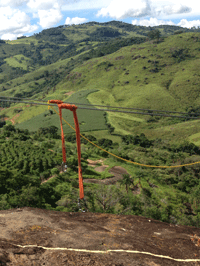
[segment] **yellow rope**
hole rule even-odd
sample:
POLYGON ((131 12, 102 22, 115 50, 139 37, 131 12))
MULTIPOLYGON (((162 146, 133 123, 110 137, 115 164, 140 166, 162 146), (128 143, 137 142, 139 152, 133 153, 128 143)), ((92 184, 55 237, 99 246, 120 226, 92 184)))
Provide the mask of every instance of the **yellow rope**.
MULTIPOLYGON (((79 135, 82 137, 90 143, 96 147, 111 155, 112 156, 129 163, 131 163, 135 165, 146 167, 155 168, 176 168, 185 166, 189 166, 193 165, 198 164, 200 163, 200 161, 192 163, 180 165, 168 166, 161 166, 147 165, 131 161, 120 157, 102 148, 91 141, 81 134, 79 135)), ((75 129, 63 118, 62 118, 65 123, 72 129, 75 131, 75 129)), ((59 114, 51 105, 51 107, 54 111, 56 113, 59 115, 59 114)))

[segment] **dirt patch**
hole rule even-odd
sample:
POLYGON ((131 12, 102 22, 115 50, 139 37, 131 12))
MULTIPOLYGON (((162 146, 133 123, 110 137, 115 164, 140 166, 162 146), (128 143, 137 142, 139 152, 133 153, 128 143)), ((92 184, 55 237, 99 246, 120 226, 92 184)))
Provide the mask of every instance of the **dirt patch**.
MULTIPOLYGON (((117 166, 115 166, 110 169, 109 168, 109 173, 113 175, 109 178, 107 178, 102 180, 92 179, 83 179, 83 182, 88 183, 105 184, 115 184, 118 180, 123 179, 123 174, 128 174, 128 172, 123 167, 117 166)), ((103 172, 108 166, 109 165, 104 165, 103 162, 104 160, 101 159, 101 160, 94 161, 87 159, 89 167, 90 166, 95 167, 97 163, 101 163, 102 165, 95 168, 96 171, 99 172, 103 172)))
POLYGON ((42 180, 41 184, 42 184, 53 178, 57 176, 58 175, 55 175, 51 176, 48 178, 44 180, 42 180))
POLYGON ((94 166, 98 163, 102 164, 103 165, 104 165, 104 161, 107 159, 103 159, 95 160, 96 161, 88 159, 87 158, 88 166, 94 166))
POLYGON ((13 125, 16 123, 17 118, 19 118, 20 114, 17 114, 14 116, 13 117, 10 121, 11 121, 13 125))
POLYGON ((64 94, 67 95, 69 96, 75 92, 76 91, 71 91, 64 94))
POLYGON ((11 119, 7 117, 4 117, 4 121, 10 120, 14 126, 15 122, 16 123, 17 118, 19 118, 20 114, 16 114, 16 115, 11 118, 11 119))
POLYGON ((96 167, 95 170, 95 171, 100 172, 106 171, 104 170, 109 166, 98 166, 100 167, 96 167))
POLYGON ((84 213, 80 212, 74 213, 70 213, 25 207, 20 209, 0 210, 0 265, 35 265, 39 266, 44 265, 76 265, 84 266, 88 265, 103 266, 121 266, 134 265, 138 266, 157 265, 175 266, 190 265, 200 265, 200 247, 196 246, 192 239, 196 236, 199 240, 200 236, 200 229, 193 227, 181 226, 177 226, 150 219, 143 217, 128 215, 119 215, 95 213, 84 213), (192 261, 183 261, 189 259, 192 261))
POLYGON ((114 59, 116 60, 120 60, 124 59, 124 56, 119 56, 114 59))
POLYGON ((123 174, 128 174, 128 172, 123 167, 117 166, 112 167, 109 171, 109 173, 113 174, 117 179, 122 179, 123 178, 123 174))
POLYGON ((51 149, 47 149, 50 151, 55 153, 55 151, 51 149))

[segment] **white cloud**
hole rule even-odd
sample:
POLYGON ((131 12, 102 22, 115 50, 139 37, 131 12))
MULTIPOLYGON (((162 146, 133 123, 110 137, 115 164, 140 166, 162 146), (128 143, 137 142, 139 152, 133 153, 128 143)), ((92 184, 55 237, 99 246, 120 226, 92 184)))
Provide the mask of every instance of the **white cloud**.
POLYGON ((102 8, 109 5, 108 4, 112 1, 110 0, 84 0, 66 1, 66 0, 63 2, 62 9, 64 11, 79 10, 83 10, 98 9, 102 8))
POLYGON ((163 5, 160 1, 159 5, 154 2, 154 3, 149 0, 139 0, 135 1, 131 0, 113 0, 106 8, 102 8, 99 12, 98 10, 97 17, 102 16, 104 17, 109 16, 116 19, 124 19, 130 17, 139 17, 154 16, 165 15, 180 14, 187 13, 192 11, 192 8, 188 6, 180 4, 175 4, 171 3, 170 5, 168 4, 163 5))
POLYGON ((63 17, 62 13, 61 12, 61 3, 64 1, 62 0, 29 0, 27 6, 33 10, 33 18, 39 18, 39 22, 38 24, 43 28, 48 28, 53 26, 59 22, 63 17))
POLYGON ((149 26, 154 27, 152 26, 167 25, 171 25, 183 27, 188 28, 197 27, 195 28, 200 27, 200 20, 197 20, 189 21, 185 19, 183 19, 177 24, 176 24, 170 20, 171 21, 164 20, 160 20, 156 18, 150 18, 149 20, 145 19, 136 20, 132 20, 132 24, 135 25, 144 26, 148 27, 149 26))
POLYGON ((151 27, 161 25, 175 25, 175 23, 171 21, 158 20, 157 18, 150 18, 149 20, 145 19, 137 20, 132 20, 132 23, 133 25, 146 26, 146 27, 151 26, 151 27))
POLYGON ((151 11, 151 8, 150 4, 148 0, 137 0, 139 1, 126 0, 120 1, 122 0, 113 0, 108 7, 104 8, 101 9, 97 14, 97 16, 101 16, 106 17, 104 16, 109 16, 116 19, 123 19, 129 17, 140 17, 149 15, 151 11))
POLYGON ((53 9, 45 10, 39 10, 38 12, 38 16, 40 20, 39 23, 42 28, 48 28, 53 26, 59 22, 63 17, 60 10, 59 9, 51 8, 53 9))
POLYGON ((25 34, 30 33, 36 31, 38 27, 37 25, 31 25, 30 21, 30 17, 24 12, 21 11, 17 9, 12 9, 9 7, 1 7, 0 10, 0 35, 2 39, 10 37, 12 39, 17 37, 21 35, 27 33, 25 34))
POLYGON ((26 5, 32 9, 39 10, 46 10, 54 8, 58 9, 60 5, 58 0, 29 0, 28 4, 26 5))
POLYGON ((27 3, 29 0, 0 0, 0 7, 18 7, 22 5, 27 3))
POLYGON ((89 20, 85 18, 74 17, 74 18, 67 17, 66 21, 65 22, 66 25, 70 25, 75 24, 75 25, 83 23, 89 20))
POLYGON ((158 15, 170 15, 168 16, 175 14, 179 14, 188 13, 192 11, 192 8, 187 6, 183 6, 182 4, 175 4, 173 5, 169 5, 163 6, 159 8, 155 8, 155 13, 158 15))
POLYGON ((200 27, 200 20, 187 21, 186 19, 182 19, 177 25, 179 26, 189 28, 194 27, 198 28, 196 27, 200 27))
POLYGON ((164 25, 175 25, 172 21, 177 20, 176 25, 189 28, 199 26, 199 20, 187 21, 198 17, 199 19, 200 1, 196 0, 135 0, 72 0, 0 0, 0 37, 13 39, 22 35, 26 35, 37 30, 40 26, 43 28, 47 28, 55 26, 61 21, 64 16, 67 17, 65 24, 78 24, 87 22, 90 19, 84 18, 85 15, 79 15, 81 9, 83 14, 84 10, 87 10, 88 15, 94 16, 92 8, 98 10, 97 16, 108 17, 119 20, 128 18, 132 18, 132 24, 149 26, 164 25), (73 11, 71 10, 79 12, 76 16, 84 16, 70 18, 68 13, 63 13, 66 11, 73 11), (35 21, 31 26, 31 19, 35 21))
POLYGON ((18 35, 17 34, 7 33, 8 34, 3 34, 1 37, 2 40, 13 40, 17 39, 18 35))

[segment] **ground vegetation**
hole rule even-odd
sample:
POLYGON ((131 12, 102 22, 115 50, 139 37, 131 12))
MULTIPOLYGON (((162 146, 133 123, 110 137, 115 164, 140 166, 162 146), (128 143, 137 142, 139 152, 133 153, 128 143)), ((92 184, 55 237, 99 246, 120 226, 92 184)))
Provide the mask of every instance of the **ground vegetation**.
MULTIPOLYGON (((92 22, 76 26, 63 26, 45 30, 35 36, 0 43, 0 95, 15 97, 47 100, 58 99, 72 103, 93 104, 93 110, 77 109, 81 132, 97 145, 101 146, 103 150, 89 144, 85 139, 81 139, 83 178, 88 182, 84 182, 85 196, 90 212, 139 215, 177 225, 200 226, 199 197, 200 193, 199 172, 199 164, 168 169, 147 168, 122 161, 120 158, 147 165, 176 166, 200 161, 200 120, 189 121, 190 115, 197 119, 199 110, 199 86, 200 82, 199 67, 200 54, 199 43, 199 29, 187 29, 174 26, 142 27, 115 21, 105 23, 92 22), (185 112, 185 118, 154 117, 150 110, 146 116, 135 114, 99 111, 95 110, 95 104, 100 105, 176 111, 185 112), (102 171, 89 165, 88 160, 105 160, 99 162, 102 171), (123 172, 117 168, 119 172, 116 179, 116 167, 123 167, 123 172), (114 154, 121 158, 114 157, 106 152, 114 154)), ((0 209, 5 210, 18 207, 31 207, 64 212, 79 212, 77 201, 79 196, 78 185, 76 140, 72 129, 64 125, 66 144, 68 171, 61 174, 62 152, 61 146, 59 118, 53 110, 47 110, 47 106, 7 102, 0 101, 0 179, 0 209)), ((73 115, 67 110, 62 116, 73 126, 73 115)))

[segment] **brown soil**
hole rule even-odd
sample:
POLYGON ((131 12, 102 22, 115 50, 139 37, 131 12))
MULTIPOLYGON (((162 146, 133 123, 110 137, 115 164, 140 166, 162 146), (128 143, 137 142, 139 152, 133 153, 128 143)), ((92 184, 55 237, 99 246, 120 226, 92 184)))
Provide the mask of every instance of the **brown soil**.
POLYGON ((4 118, 4 121, 10 120, 14 126, 15 122, 16 124, 16 119, 19 118, 20 114, 16 114, 16 115, 11 118, 11 119, 7 117, 4 118))
MULTIPOLYGON (((108 184, 114 184, 119 180, 123 178, 123 174, 128 174, 128 173, 123 167, 117 166, 115 166, 110 169, 109 170, 109 174, 110 172, 113 176, 112 177, 101 180, 93 179, 83 179, 83 182, 88 183, 108 184)), ((89 159, 87 159, 88 163, 88 165, 94 167, 97 172, 103 172, 108 166, 109 165, 104 165, 104 160, 102 159, 94 161, 89 159), (101 163, 103 165, 101 166, 95 167, 96 165, 97 163, 101 163)))
POLYGON ((88 166, 95 167, 96 167, 96 164, 99 163, 103 165, 103 166, 107 166, 108 168, 108 165, 104 165, 104 162, 105 158, 104 160, 102 159, 94 161, 89 159, 87 159, 88 165, 88 166))
POLYGON ((65 95, 68 95, 69 96, 74 93, 74 91, 70 91, 70 92, 65 93, 65 95))
POLYGON ((19 118, 20 114, 17 114, 14 116, 13 117, 10 121, 11 121, 13 125, 16 123, 16 119, 19 118))
POLYGON ((42 180, 41 184, 46 182, 51 179, 57 176, 58 175, 53 175, 48 178, 44 180, 42 180))
POLYGON ((28 207, 18 209, 0 210, 0 265, 12 265, 39 266, 43 265, 50 266, 74 265, 81 266, 93 265, 94 266, 126 266, 130 265, 143 266, 153 266, 164 265, 168 266, 191 265, 200 265, 200 245, 198 246, 200 231, 198 228, 183 226, 177 226, 142 217, 129 215, 119 215, 84 212, 70 213, 40 209, 28 207))

